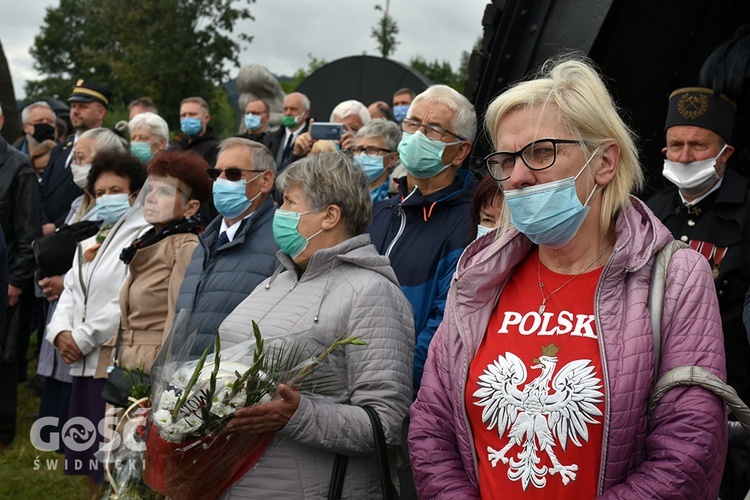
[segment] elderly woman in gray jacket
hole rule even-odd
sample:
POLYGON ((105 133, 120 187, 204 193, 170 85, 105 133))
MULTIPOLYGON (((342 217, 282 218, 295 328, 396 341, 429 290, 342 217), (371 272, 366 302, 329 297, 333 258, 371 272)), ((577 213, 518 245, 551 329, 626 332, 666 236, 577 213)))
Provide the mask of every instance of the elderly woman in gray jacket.
POLYGON ((225 498, 326 498, 336 453, 349 456, 342 498, 381 498, 372 428, 363 406, 371 406, 380 417, 388 446, 401 443, 401 424, 411 402, 414 337, 413 314, 387 258, 378 254, 365 232, 372 219, 367 176, 344 153, 325 153, 304 158, 289 166, 276 181, 285 201, 274 217, 274 236, 281 250, 278 255, 281 264, 272 277, 259 285, 225 320, 220 328, 223 347, 233 345, 252 337, 251 320, 256 320, 265 338, 298 337, 329 345, 340 335, 359 336, 367 346, 348 345, 333 353, 339 386, 347 388, 344 395, 335 399, 321 399, 304 396, 281 384, 278 400, 239 410, 228 426, 230 430, 253 433, 277 431, 276 440, 269 448, 271 452, 229 490, 225 498))

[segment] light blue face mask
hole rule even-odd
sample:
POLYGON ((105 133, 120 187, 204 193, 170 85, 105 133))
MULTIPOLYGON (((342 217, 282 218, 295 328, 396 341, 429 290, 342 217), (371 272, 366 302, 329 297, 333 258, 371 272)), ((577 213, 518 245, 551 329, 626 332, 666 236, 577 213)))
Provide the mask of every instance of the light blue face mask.
POLYGON ((203 125, 201 119, 188 117, 183 119, 182 119, 180 123, 182 132, 191 137, 198 135, 202 130, 203 125))
POLYGON ((116 194, 106 194, 96 199, 95 209, 98 217, 102 219, 105 225, 114 225, 130 208, 129 199, 129 195, 125 193, 120 193, 116 194))
POLYGON ((410 106, 408 105, 397 105, 393 107, 393 111, 394 117, 397 122, 402 122, 404 118, 406 118, 407 113, 410 106))
POLYGON ((260 192, 250 201, 246 195, 246 185, 264 174, 261 174, 248 181, 249 180, 230 181, 223 178, 217 178, 213 185, 212 191, 214 204, 218 212, 227 219, 232 219, 237 217, 249 209, 253 201, 260 196, 260 192))
POLYGON ((450 164, 444 165, 442 162, 442 157, 445 147, 453 145, 459 144, 463 141, 448 143, 438 140, 433 140, 424 135, 421 130, 417 130, 414 134, 403 132, 401 140, 398 147, 399 156, 407 172, 416 178, 428 178, 436 176, 450 166, 450 164))
POLYGON ((244 118, 244 122, 247 129, 251 131, 255 131, 261 127, 261 117, 252 113, 247 113, 244 118))
POLYGON ((298 231, 298 225, 301 216, 312 212, 311 211, 299 212, 277 209, 274 215, 273 224, 273 233, 275 241, 283 253, 289 255, 292 259, 296 259, 307 247, 310 240, 322 232, 322 229, 317 232, 308 238, 304 238, 298 231))
POLYGON ((494 230, 496 228, 492 228, 481 225, 477 225, 477 234, 476 239, 478 239, 494 230))
POLYGON ((131 153, 137 158, 144 164, 149 163, 154 156, 151 149, 151 144, 147 142, 131 142, 130 147, 131 153))
POLYGON ((510 212, 511 222, 519 231, 527 236, 533 243, 553 248, 560 248, 568 244, 576 235, 590 209, 587 204, 596 190, 596 184, 583 205, 579 200, 576 191, 575 181, 589 164, 599 148, 597 148, 576 176, 560 180, 518 189, 505 191, 505 196, 510 212))
POLYGON ((369 156, 363 152, 354 157, 354 162, 361 167, 371 182, 372 182, 379 178, 384 171, 383 158, 382 156, 369 156))

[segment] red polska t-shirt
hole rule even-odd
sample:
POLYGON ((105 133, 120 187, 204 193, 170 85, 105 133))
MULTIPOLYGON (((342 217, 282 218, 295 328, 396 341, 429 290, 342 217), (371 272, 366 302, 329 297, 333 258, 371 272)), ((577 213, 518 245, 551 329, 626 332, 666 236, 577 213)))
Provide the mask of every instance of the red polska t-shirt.
POLYGON ((465 404, 477 454, 481 498, 592 498, 596 495, 600 466, 605 404, 603 376, 594 315, 594 296, 602 268, 581 274, 550 297, 550 293, 573 277, 555 273, 541 265, 541 273, 544 295, 548 297, 544 311, 540 313, 542 299, 538 284, 538 252, 532 252, 517 268, 506 285, 490 320, 485 337, 470 366, 465 395, 465 404))

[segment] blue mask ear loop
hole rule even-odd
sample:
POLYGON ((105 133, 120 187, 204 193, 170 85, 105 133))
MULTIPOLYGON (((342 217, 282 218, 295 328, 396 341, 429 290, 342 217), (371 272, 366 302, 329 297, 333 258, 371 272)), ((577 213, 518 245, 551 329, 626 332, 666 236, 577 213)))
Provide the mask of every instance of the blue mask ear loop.
MULTIPOLYGON (((600 144, 595 150, 587 161, 582 168, 574 178, 574 182, 578 178, 583 171, 590 163, 600 148, 601 146, 600 144)), ((598 186, 595 182, 594 188, 587 198, 583 204, 583 206, 587 206, 588 203, 595 192, 598 186)))

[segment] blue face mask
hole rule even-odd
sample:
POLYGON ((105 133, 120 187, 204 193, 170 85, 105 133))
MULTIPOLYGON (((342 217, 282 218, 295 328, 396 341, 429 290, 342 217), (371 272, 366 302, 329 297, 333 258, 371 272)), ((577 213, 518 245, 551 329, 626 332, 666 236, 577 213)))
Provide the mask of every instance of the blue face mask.
POLYGON ((281 250, 295 260, 307 247, 310 240, 322 232, 322 229, 308 238, 304 238, 298 231, 298 225, 301 216, 309 213, 312 211, 299 212, 277 209, 274 215, 273 224, 273 231, 274 239, 281 250))
POLYGON ((255 199, 261 194, 260 192, 250 201, 246 195, 246 184, 256 179, 262 175, 261 174, 248 181, 246 180, 232 181, 222 178, 217 178, 213 185, 212 191, 214 204, 218 212, 227 219, 232 219, 237 217, 249 209, 255 199))
POLYGON ((450 166, 450 164, 444 165, 442 162, 442 157, 445 147, 461 143, 461 141, 446 143, 442 141, 430 139, 419 130, 412 135, 404 131, 398 147, 399 156, 407 172, 416 178, 429 178, 437 175, 450 166))
POLYGON ((147 142, 131 142, 130 147, 131 153, 143 163, 145 164, 149 163, 154 156, 151 149, 151 144, 147 142))
POLYGON ((592 160, 599 148, 597 148, 576 176, 543 184, 512 190, 504 191, 510 214, 511 222, 519 231, 527 236, 533 243, 553 248, 560 248, 568 244, 576 235, 590 209, 587 204, 596 190, 596 184, 583 205, 579 200, 576 191, 575 181, 592 160))
POLYGON ((381 156, 369 156, 363 152, 354 158, 354 162, 361 167, 371 182, 375 181, 384 172, 383 157, 381 156))
POLYGON ((117 194, 106 194, 96 199, 95 209, 98 217, 102 219, 105 225, 114 225, 130 208, 129 199, 129 195, 124 193, 117 194))
POLYGON ((402 122, 407 115, 408 110, 410 106, 408 105, 397 105, 393 107, 393 111, 394 117, 398 123, 402 122))
POLYGON ((244 118, 244 122, 247 129, 251 131, 255 131, 261 127, 261 117, 252 113, 247 113, 244 118))
POLYGON ((478 225, 477 228, 477 234, 476 239, 478 239, 494 230, 496 228, 490 228, 482 225, 478 225))
POLYGON ((200 119, 188 117, 181 120, 181 130, 187 135, 191 137, 198 135, 202 131, 203 123, 200 119))

